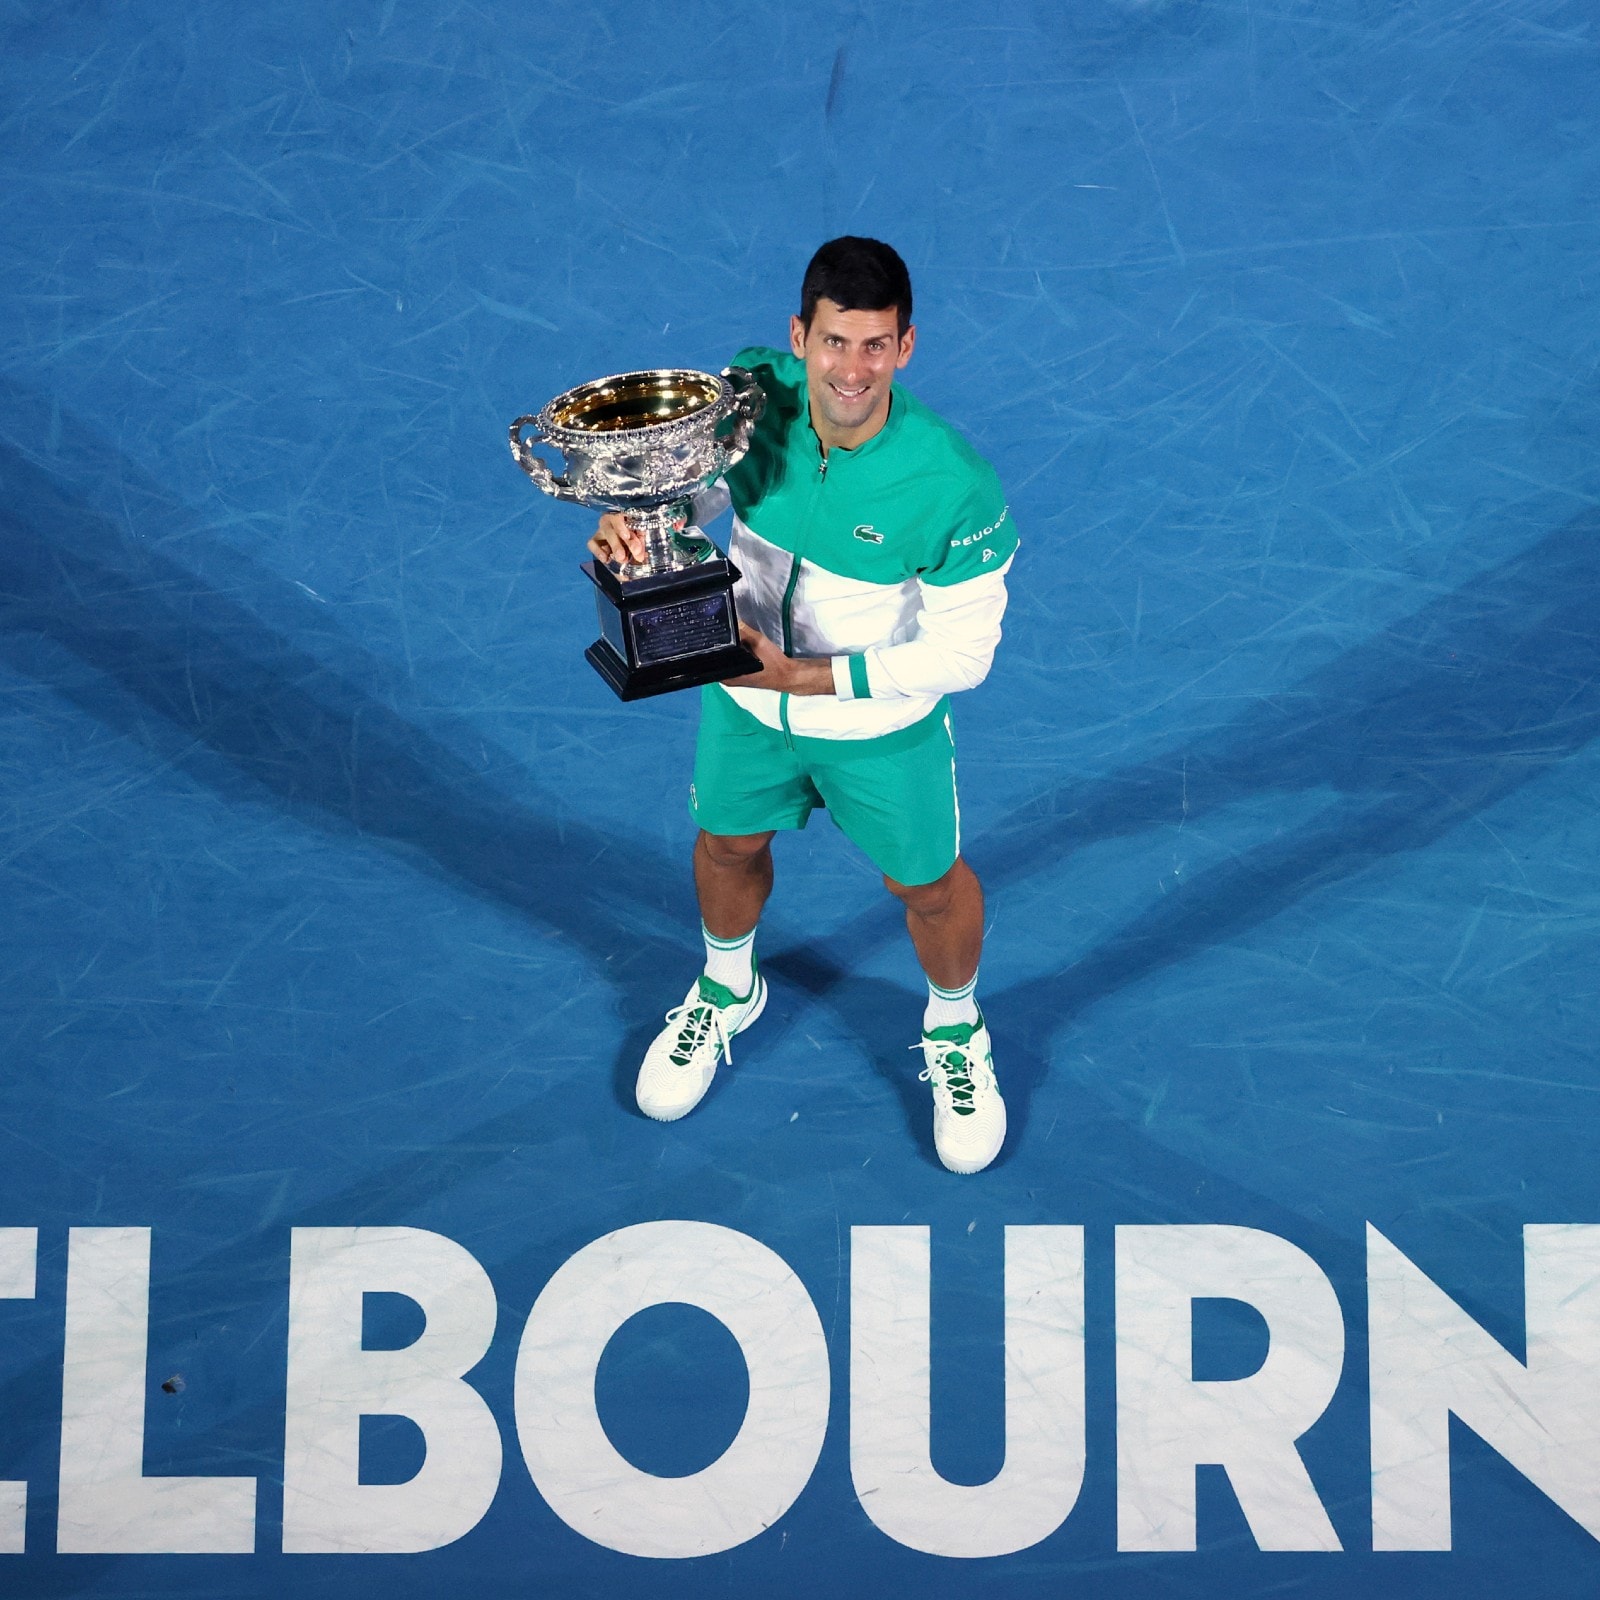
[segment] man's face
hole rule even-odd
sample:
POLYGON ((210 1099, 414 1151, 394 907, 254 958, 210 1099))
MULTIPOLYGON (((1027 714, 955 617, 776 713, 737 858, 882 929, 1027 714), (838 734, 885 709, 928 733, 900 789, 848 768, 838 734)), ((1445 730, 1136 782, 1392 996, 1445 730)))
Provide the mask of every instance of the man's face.
POLYGON ((805 362, 812 421, 824 445, 850 448, 875 434, 887 419, 894 372, 908 363, 915 343, 915 327, 899 335, 897 310, 844 310, 827 298, 818 301, 808 330, 799 317, 791 317, 791 343, 794 354, 805 362))

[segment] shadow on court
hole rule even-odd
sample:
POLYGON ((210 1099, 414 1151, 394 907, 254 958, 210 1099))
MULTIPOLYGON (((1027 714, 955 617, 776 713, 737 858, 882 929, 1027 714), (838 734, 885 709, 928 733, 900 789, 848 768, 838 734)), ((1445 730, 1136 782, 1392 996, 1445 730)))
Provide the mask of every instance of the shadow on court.
MULTIPOLYGON (((634 981, 699 944, 684 868, 636 843, 630 844, 626 875, 595 870, 616 838, 570 818, 523 783, 511 794, 360 681, 382 677, 382 667, 331 622, 326 607, 201 529, 194 514, 78 423, 54 424, 48 402, 0 383, 0 651, 17 670, 42 681, 90 716, 231 801, 270 800, 314 828, 376 840, 422 868, 553 928, 595 959, 596 973, 615 984, 625 1018, 657 1001, 634 981), (223 577, 206 579, 162 551, 181 546, 223 577), (95 506, 110 499, 127 507, 128 528, 95 506), (345 660, 351 671, 337 671, 318 656, 345 660)), ((486 749, 485 764, 520 778, 519 763, 508 752, 486 749)), ((478 729, 462 727, 462 746, 484 748, 478 729)))
MULTIPOLYGON (((1191 743, 1102 780, 1058 785, 973 842, 967 851, 991 896, 1099 841, 1167 827, 1269 793, 1333 790, 1340 798, 1312 822, 1193 877, 1069 966, 984 994, 1000 1042, 1013 1148, 1057 1031, 1087 1009, 1159 970, 1248 932, 1311 893, 1433 842, 1581 750, 1600 730, 1600 513, 1586 510, 1499 564, 1316 669, 1289 689, 1262 697, 1243 718, 1191 743)), ((872 947, 904 935, 897 909, 877 908, 832 942, 830 959, 791 959, 783 969, 812 993, 836 1003, 867 1040, 875 1037, 881 1005, 850 978, 850 967, 872 947)), ((881 1066, 895 1054, 874 1049, 881 1066)))
MULTIPOLYGON (((677 971, 697 945, 686 864, 638 848, 605 893, 593 865, 613 840, 529 792, 509 794, 358 681, 376 666, 293 586, 204 534, 193 515, 103 442, 53 419, 49 403, 11 386, 0 393, 0 651, 88 713, 229 798, 270 798, 317 827, 374 838, 428 869, 563 933, 615 988, 625 1038, 614 1068, 615 1097, 629 1107, 635 1061, 660 1021, 662 973, 677 971), (252 597, 250 609, 160 550, 180 539, 227 569, 227 589, 252 597), (132 534, 93 504, 113 484, 136 525, 132 534), (336 672, 293 638, 300 631, 354 666, 336 672)), ((1435 840, 1581 749, 1600 731, 1600 514, 1588 511, 1254 706, 1239 721, 1104 780, 1058 785, 971 845, 990 895, 1096 841, 1168 826, 1265 793, 1329 789, 1343 797, 1328 814, 1193 878, 1073 964, 985 996, 1002 1042, 1014 1147, 1057 1030, 1087 1008, 1162 968, 1241 935, 1310 893, 1435 840)), ((900 908, 885 900, 821 950, 807 947, 775 956, 772 969, 835 1006, 900 1094, 929 1160, 922 1090, 880 986, 849 976, 866 949, 904 935, 900 908)))

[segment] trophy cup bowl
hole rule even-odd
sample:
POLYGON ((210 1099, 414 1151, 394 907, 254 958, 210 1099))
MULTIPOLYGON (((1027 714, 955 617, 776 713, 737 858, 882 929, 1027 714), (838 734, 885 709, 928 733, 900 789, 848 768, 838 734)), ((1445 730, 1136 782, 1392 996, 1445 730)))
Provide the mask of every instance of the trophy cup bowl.
POLYGON ((740 574, 707 540, 682 538, 679 530, 692 520, 692 498, 743 458, 766 398, 750 372, 730 366, 719 375, 685 369, 656 369, 621 374, 584 383, 555 397, 537 413, 519 417, 510 427, 510 447, 516 463, 542 492, 598 510, 620 512, 645 541, 645 560, 617 567, 589 560, 581 566, 595 587, 601 636, 584 654, 620 698, 630 700, 762 670, 756 656, 740 643, 732 589, 740 574), (565 457, 560 474, 535 449, 545 445, 565 457))

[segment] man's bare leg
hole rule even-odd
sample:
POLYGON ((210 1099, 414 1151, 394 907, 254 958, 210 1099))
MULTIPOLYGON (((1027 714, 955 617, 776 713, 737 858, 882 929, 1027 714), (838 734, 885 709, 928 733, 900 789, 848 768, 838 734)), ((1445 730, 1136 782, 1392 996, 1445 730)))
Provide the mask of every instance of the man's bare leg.
POLYGON ((886 886, 905 904, 909 933, 929 983, 929 999, 923 1025, 924 1078, 930 1082, 934 1099, 934 1143, 941 1162, 954 1172, 971 1174, 989 1165, 1003 1146, 1007 1114, 994 1076, 990 1041, 974 993, 983 935, 984 904, 980 881, 960 857, 941 878, 927 885, 907 886, 885 877, 886 886))
POLYGON ((693 856, 694 877, 703 924, 710 934, 721 940, 741 939, 754 929, 773 885, 773 865, 770 848, 773 832, 742 836, 720 836, 701 831, 696 840, 693 856))
POLYGON ((733 1059, 729 1040, 760 1017, 767 995, 754 967, 754 930, 772 886, 771 832, 746 836, 718 836, 701 831, 694 846, 693 869, 705 933, 707 964, 681 1006, 669 1013, 666 1026, 648 1048, 635 1085, 638 1107, 655 1121, 675 1121, 693 1109, 705 1094, 722 1059, 733 1059))
POLYGON ((925 885, 906 887, 885 875, 885 887, 905 904, 908 930, 922 968, 931 982, 946 990, 958 990, 969 984, 977 973, 983 938, 984 901, 979 879, 960 856, 940 879, 925 885))

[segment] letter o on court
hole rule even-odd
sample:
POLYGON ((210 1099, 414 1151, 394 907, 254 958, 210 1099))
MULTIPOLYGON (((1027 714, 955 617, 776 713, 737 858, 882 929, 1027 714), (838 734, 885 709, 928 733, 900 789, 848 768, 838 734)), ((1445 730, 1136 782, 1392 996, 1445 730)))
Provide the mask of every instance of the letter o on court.
POLYGON ((613 1231, 576 1253, 553 1275, 531 1310, 519 1349, 514 1386, 517 1432, 530 1476, 552 1511, 587 1539, 625 1554, 658 1558, 686 1558, 725 1551, 758 1535, 782 1516, 802 1492, 817 1462, 827 1425, 830 1383, 827 1345, 813 1302, 793 1270, 769 1248, 734 1229, 691 1221, 656 1221, 613 1231), (613 1334, 635 1313, 666 1302, 688 1304, 720 1320, 740 1345, 749 1375, 749 1404, 738 1434, 723 1455, 699 1472, 669 1479, 643 1471, 622 1457, 606 1435, 597 1410, 595 1380, 600 1359, 613 1334))

